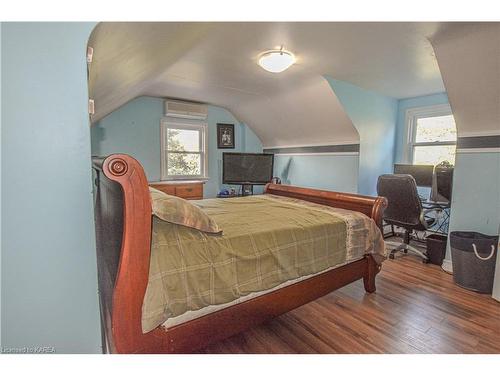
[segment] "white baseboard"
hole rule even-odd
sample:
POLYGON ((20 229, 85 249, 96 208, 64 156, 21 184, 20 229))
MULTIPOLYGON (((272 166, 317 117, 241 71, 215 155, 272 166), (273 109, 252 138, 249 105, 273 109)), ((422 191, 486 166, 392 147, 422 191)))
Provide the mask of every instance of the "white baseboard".
POLYGON ((445 259, 444 258, 441 268, 446 272, 452 274, 453 272, 452 264, 451 260, 445 259))

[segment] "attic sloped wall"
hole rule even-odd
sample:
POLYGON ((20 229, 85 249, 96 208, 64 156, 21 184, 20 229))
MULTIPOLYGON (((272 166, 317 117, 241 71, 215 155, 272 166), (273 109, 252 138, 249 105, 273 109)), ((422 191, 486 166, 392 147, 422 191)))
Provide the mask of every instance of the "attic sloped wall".
MULTIPOLYGON (((458 142, 453 188, 450 230, 473 230, 492 235, 500 233, 500 141, 498 141, 500 133, 500 23, 486 23, 462 28, 453 28, 442 34, 435 37, 432 42, 447 91, 457 126, 458 142), (461 146, 468 137, 481 135, 490 139, 495 147, 481 147, 477 140, 471 139, 477 146, 470 146, 465 147, 461 146)), ((450 253, 448 248, 447 259, 450 260, 450 253)))
POLYGON ((461 27, 457 26, 449 28, 438 34, 431 40, 436 56, 456 122, 459 137, 500 134, 500 23, 477 23, 461 27))
POLYGON ((379 175, 392 172, 394 159, 396 129, 398 106, 398 100, 381 94, 363 89, 347 82, 336 80, 331 77, 325 77, 360 135, 359 153, 346 152, 327 155, 320 153, 305 155, 296 154, 286 155, 277 154, 274 173, 288 183, 296 185, 339 191, 352 192, 367 195, 376 195, 376 185, 379 175))
POLYGON ((360 135, 359 173, 358 192, 365 195, 376 195, 376 186, 378 178, 381 174, 392 173, 394 159, 396 126, 397 122, 398 100, 375 92, 366 90, 349 83, 327 77, 328 81, 360 135))
MULTIPOLYGON (((282 74, 272 74, 261 69, 256 62, 257 56, 274 39, 276 28, 281 27, 279 23, 264 23, 257 26, 253 23, 105 23, 98 23, 89 41, 94 50, 94 60, 90 66, 89 79, 89 91, 96 104, 96 113, 91 117, 94 123, 134 98, 141 96, 168 97, 201 102, 226 108, 240 121, 248 125, 266 147, 345 143, 359 143, 359 136, 328 83, 320 73, 298 63, 282 74)), ((301 25, 288 25, 295 28, 301 25)))

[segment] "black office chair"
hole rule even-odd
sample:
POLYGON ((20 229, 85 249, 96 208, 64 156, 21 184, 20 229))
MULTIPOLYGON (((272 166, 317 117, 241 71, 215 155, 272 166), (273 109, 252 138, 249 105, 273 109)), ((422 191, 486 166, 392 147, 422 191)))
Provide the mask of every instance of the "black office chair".
POLYGON ((399 251, 406 253, 410 251, 421 257, 426 264, 429 261, 427 255, 410 245, 411 235, 413 231, 424 231, 435 222, 435 218, 425 218, 426 211, 423 208, 419 197, 415 180, 411 175, 401 174, 387 174, 379 176, 377 184, 377 194, 387 198, 388 202, 388 206, 384 214, 384 220, 389 224, 404 228, 405 230, 403 239, 403 243, 393 242, 386 242, 387 245, 393 245, 397 246, 390 252, 389 258, 394 259, 394 254, 399 251))

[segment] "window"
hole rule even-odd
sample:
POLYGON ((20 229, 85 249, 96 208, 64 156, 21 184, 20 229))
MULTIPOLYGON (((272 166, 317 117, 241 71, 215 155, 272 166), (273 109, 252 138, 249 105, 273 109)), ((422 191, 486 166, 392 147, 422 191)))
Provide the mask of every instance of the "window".
POLYGON ((454 165, 455 161, 455 157, 457 136, 455 121, 449 105, 441 105, 437 106, 410 109, 407 111, 408 141, 408 160, 414 164, 421 165, 436 165, 444 161, 454 165))
POLYGON ((203 179, 208 177, 206 144, 207 134, 207 125, 204 123, 179 123, 164 119, 161 123, 161 166, 162 171, 161 176, 161 180, 182 179, 203 179))

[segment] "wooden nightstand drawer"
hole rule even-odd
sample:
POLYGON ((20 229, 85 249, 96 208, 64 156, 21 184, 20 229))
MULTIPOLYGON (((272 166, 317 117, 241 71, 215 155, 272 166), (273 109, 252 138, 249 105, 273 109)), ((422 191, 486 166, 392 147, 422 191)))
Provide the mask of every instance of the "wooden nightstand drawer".
POLYGON ((167 194, 172 195, 176 195, 175 189, 176 191, 176 189, 174 185, 164 184, 150 184, 150 186, 167 194))
POLYGON ((202 199, 203 197, 203 187, 201 183, 197 184, 188 184, 184 185, 176 186, 176 190, 175 195, 186 199, 202 199))
POLYGON ((150 183, 150 186, 167 194, 177 196, 186 199, 203 199, 203 182, 191 182, 187 183, 177 182, 166 182, 164 183, 150 183))

